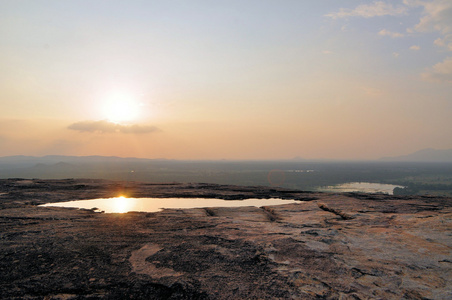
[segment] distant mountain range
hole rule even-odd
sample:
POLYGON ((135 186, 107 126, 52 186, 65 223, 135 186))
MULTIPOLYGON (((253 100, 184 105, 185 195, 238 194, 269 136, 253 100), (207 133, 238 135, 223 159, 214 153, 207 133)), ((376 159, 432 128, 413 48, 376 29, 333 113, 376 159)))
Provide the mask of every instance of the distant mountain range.
POLYGON ((19 155, 17 156, 10 156, 0 157, 0 166, 14 165, 16 167, 30 167, 38 165, 45 165, 64 164, 107 163, 134 163, 143 162, 164 161, 167 159, 149 159, 143 158, 125 157, 127 158, 112 156, 73 156, 53 155, 49 155, 40 157, 19 155))
MULTIPOLYGON (((90 156, 77 156, 49 155, 40 157, 32 156, 16 155, 18 156, 10 156, 0 157, 0 170, 3 169, 31 168, 35 169, 46 168, 50 168, 59 170, 68 169, 73 169, 74 166, 81 166, 86 167, 87 164, 102 165, 132 165, 136 166, 141 164, 145 165, 151 163, 180 163, 185 162, 174 160, 161 158, 155 159, 128 157, 106 156, 100 156, 96 155, 90 156)), ((380 161, 407 162, 452 162, 452 149, 445 149, 441 150, 429 148, 425 149, 406 155, 390 157, 383 157, 378 160, 380 161)), ((318 162, 324 160, 310 160, 299 157, 295 157, 289 160, 295 162, 318 162)))
POLYGON ((452 149, 443 149, 441 150, 429 148, 427 149, 419 150, 419 151, 406 155, 391 157, 384 157, 379 160, 385 161, 389 161, 420 162, 452 162, 452 149))

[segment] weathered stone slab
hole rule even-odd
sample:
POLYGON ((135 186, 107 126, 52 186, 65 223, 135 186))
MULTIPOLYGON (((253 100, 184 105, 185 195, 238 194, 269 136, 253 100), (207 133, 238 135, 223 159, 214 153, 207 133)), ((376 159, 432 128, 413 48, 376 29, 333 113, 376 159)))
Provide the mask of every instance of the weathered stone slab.
POLYGON ((452 198, 400 197, 384 195, 306 193, 265 187, 243 187, 191 184, 154 184, 77 180, 28 180, 22 183, 15 180, 0 180, 0 291, 1 298, 56 299, 123 299, 320 299, 452 299, 452 198), (232 199, 281 197, 304 200, 300 203, 260 207, 185 209, 164 210, 156 213, 103 214, 91 211, 36 206, 41 203, 114 196, 126 192, 132 196, 228 197, 232 199))

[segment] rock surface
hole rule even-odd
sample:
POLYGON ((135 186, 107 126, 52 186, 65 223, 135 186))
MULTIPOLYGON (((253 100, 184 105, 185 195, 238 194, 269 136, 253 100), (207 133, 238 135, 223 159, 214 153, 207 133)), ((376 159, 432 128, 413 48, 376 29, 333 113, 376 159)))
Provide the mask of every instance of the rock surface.
POLYGON ((335 194, 312 193, 265 187, 222 186, 211 184, 155 184, 84 180, 30 180, 10 179, 0 181, 0 294, 3 299, 286 299, 452 299, 452 198, 402 197, 353 193, 335 194), (36 206, 43 203, 116 196, 121 194, 137 197, 209 197, 236 199, 277 197, 300 200, 300 203, 263 207, 175 209, 152 213, 107 214, 84 210, 36 206))

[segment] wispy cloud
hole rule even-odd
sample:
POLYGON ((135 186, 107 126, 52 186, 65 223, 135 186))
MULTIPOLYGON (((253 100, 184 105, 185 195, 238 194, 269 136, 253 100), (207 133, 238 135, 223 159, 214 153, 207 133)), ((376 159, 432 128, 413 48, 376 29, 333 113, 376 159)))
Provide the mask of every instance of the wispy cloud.
POLYGON ((445 46, 445 41, 443 39, 439 38, 437 38, 434 42, 435 45, 440 46, 440 47, 445 46))
POLYGON ((448 57, 442 62, 436 64, 426 72, 422 74, 423 79, 433 81, 448 82, 452 82, 452 57, 448 57))
POLYGON ((392 32, 388 30, 384 29, 382 30, 381 31, 377 33, 382 36, 388 36, 394 38, 403 37, 404 35, 404 34, 396 32, 392 32))
MULTIPOLYGON (((411 7, 419 7, 423 8, 422 15, 418 23, 413 28, 409 28, 407 32, 438 32, 442 36, 434 40, 433 44, 439 47, 443 47, 452 52, 452 1, 448 0, 434 0, 430 1, 420 0, 404 0, 404 4, 411 7)), ((421 75, 423 79, 430 81, 451 82, 452 80, 452 58, 447 56, 443 61, 436 64, 421 75)))
POLYGON ((434 42, 435 45, 441 47, 445 47, 448 49, 446 50, 452 51, 452 36, 448 36, 450 37, 440 38, 436 39, 434 42))
POLYGON ((362 4, 353 9, 342 8, 337 12, 330 13, 325 16, 335 19, 351 17, 361 17, 368 18, 388 15, 393 16, 402 15, 407 12, 407 7, 403 6, 399 6, 395 7, 392 4, 381 1, 376 1, 371 4, 362 4))
POLYGON ((99 121, 84 121, 75 123, 68 126, 68 129, 75 130, 81 132, 87 132, 110 133, 138 134, 143 134, 155 132, 160 131, 160 129, 154 126, 144 125, 124 125, 111 122, 104 120, 99 121))
MULTIPOLYGON (((419 16, 418 22, 412 27, 406 30, 408 34, 405 34, 384 29, 377 33, 381 36, 388 36, 392 38, 398 38, 406 36, 410 36, 415 33, 436 32, 440 35, 432 44, 444 48, 449 51, 452 51, 452 0, 403 0, 403 5, 394 5, 389 2, 379 1, 375 1, 370 4, 361 4, 352 9, 346 8, 342 8, 335 12, 325 15, 334 19, 354 17, 370 18, 381 16, 403 16, 410 12, 416 12, 419 16)), ((451 67, 451 58, 446 58, 445 60, 433 66, 426 72, 422 74, 423 78, 429 80, 450 81, 451 67)), ((415 51, 421 50, 419 45, 412 45, 409 49, 415 51)), ((397 52, 393 52, 393 57, 397 58, 400 54, 397 52)))
POLYGON ((414 27, 408 30, 412 32, 416 31, 419 32, 430 32, 437 31, 443 36, 434 41, 434 44, 438 46, 447 47, 449 51, 452 51, 452 1, 448 0, 435 0, 431 1, 415 0, 404 0, 404 4, 411 7, 422 7, 423 9, 422 16, 419 21, 414 27))

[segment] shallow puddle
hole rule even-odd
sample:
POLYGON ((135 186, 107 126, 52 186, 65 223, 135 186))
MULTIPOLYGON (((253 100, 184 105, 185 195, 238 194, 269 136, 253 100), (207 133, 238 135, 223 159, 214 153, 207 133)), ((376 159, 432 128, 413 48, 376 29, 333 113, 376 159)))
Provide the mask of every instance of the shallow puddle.
POLYGON ((353 192, 376 193, 382 193, 392 195, 394 188, 398 187, 403 188, 403 186, 388 184, 373 183, 365 182, 352 182, 338 185, 321 187, 317 190, 327 192, 353 192))
POLYGON ((273 205, 277 205, 293 203, 299 203, 302 201, 290 200, 286 200, 274 198, 270 199, 256 199, 234 200, 227 200, 212 198, 133 198, 118 197, 114 198, 110 198, 74 201, 44 204, 40 206, 51 207, 67 207, 89 209, 95 208, 99 211, 103 211, 107 213, 123 213, 131 211, 150 212, 156 212, 166 208, 177 209, 215 207, 233 207, 254 206, 259 207, 273 205))

